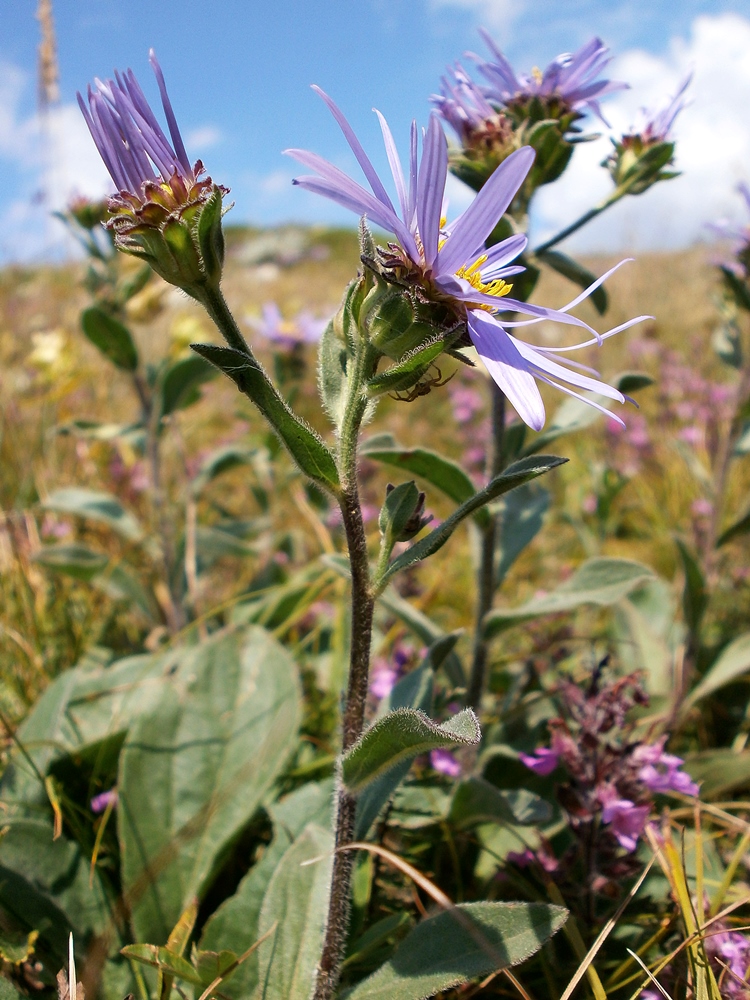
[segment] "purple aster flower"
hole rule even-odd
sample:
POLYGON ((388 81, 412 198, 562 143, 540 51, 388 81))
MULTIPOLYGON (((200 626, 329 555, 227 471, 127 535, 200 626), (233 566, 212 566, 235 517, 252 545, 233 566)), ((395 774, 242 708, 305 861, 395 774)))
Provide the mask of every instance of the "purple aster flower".
POLYGON ((451 751, 444 749, 437 749, 430 752, 430 762, 433 768, 451 778, 459 777, 462 769, 460 764, 451 751))
POLYGON ((112 788, 97 795, 92 798, 90 804, 91 811, 97 814, 102 813, 111 806, 114 807, 117 805, 118 795, 116 788, 112 788))
POLYGON ((487 99, 478 85, 474 83, 460 64, 456 63, 455 67, 449 67, 446 76, 441 78, 441 95, 432 95, 431 100, 440 116, 452 127, 463 144, 467 145, 476 141, 478 134, 483 134, 488 140, 492 132, 492 138, 506 141, 510 138, 512 126, 487 99))
POLYGON ((693 73, 689 72, 681 83, 675 95, 666 107, 657 112, 648 114, 645 125, 640 131, 641 140, 646 144, 653 144, 668 141, 670 131, 677 116, 686 105, 685 93, 691 82, 693 73))
POLYGON ((517 76, 509 62, 496 45, 487 31, 480 28, 480 33, 493 54, 495 62, 489 62, 473 55, 479 70, 489 83, 481 90, 489 102, 502 107, 526 102, 534 97, 558 100, 568 108, 582 114, 589 108, 607 125, 599 107, 599 99, 610 93, 629 88, 629 84, 598 78, 613 58, 600 38, 594 37, 576 52, 560 54, 543 72, 534 69, 529 75, 517 76))
POLYGON ((637 841, 644 828, 650 812, 650 806, 637 806, 630 800, 626 799, 612 798, 603 805, 602 816, 603 823, 611 825, 612 832, 620 845, 628 852, 634 851, 637 845, 637 841))
POLYGON ((218 280, 223 260, 223 241, 221 235, 221 196, 228 191, 205 176, 201 160, 191 166, 166 89, 164 78, 154 53, 150 50, 149 60, 157 81, 170 138, 162 130, 131 69, 104 82, 98 78, 87 88, 87 101, 78 93, 78 102, 92 137, 118 192, 107 202, 111 217, 105 224, 114 231, 116 247, 145 259, 168 281, 193 294, 202 279, 218 280), (200 245, 196 234, 199 216, 209 202, 213 202, 210 228, 215 235, 205 234, 200 245))
POLYGON ((152 48, 149 54, 149 61, 156 77, 172 143, 168 140, 153 113, 132 71, 128 69, 123 76, 115 70, 115 80, 95 80, 95 88, 87 87, 88 109, 81 93, 77 94, 78 102, 98 150, 119 192, 138 192, 143 185, 160 179, 169 182, 176 176, 187 186, 194 184, 197 175, 189 160, 166 89, 163 74, 152 48))
POLYGON ((519 753, 519 758, 523 764, 537 774, 543 776, 549 775, 557 768, 559 761, 559 756, 557 752, 549 748, 541 747, 536 750, 532 756, 524 753, 519 753))
POLYGON ((266 302, 262 308, 261 318, 249 317, 247 319, 257 332, 277 346, 286 349, 292 349, 304 343, 316 343, 320 340, 329 320, 317 318, 304 309, 292 320, 284 320, 276 302, 266 302))
POLYGON ((557 352, 578 349, 611 336, 645 318, 641 316, 600 336, 581 320, 567 314, 621 265, 611 269, 559 311, 510 298, 511 285, 505 280, 525 269, 511 262, 526 248, 527 238, 518 233, 487 249, 484 243, 509 206, 533 163, 534 151, 528 146, 515 151, 494 171, 469 208, 448 226, 442 216, 448 161, 447 141, 434 113, 424 134, 422 156, 418 162, 416 123, 412 122, 408 186, 390 129, 382 115, 378 114, 400 208, 400 215, 357 138, 337 105, 318 88, 314 88, 328 105, 363 170, 372 193, 315 153, 294 148, 285 151, 318 175, 296 178, 294 184, 337 202, 394 234, 399 242, 382 254, 386 269, 398 283, 418 285, 429 299, 453 307, 466 324, 469 336, 493 379, 503 390, 523 420, 537 431, 544 425, 545 413, 536 378, 583 400, 599 409, 605 409, 560 382, 623 402, 625 397, 616 389, 584 372, 592 371, 572 361, 567 369, 556 360, 557 352), (587 328, 595 339, 569 348, 538 348, 512 337, 506 328, 538 323, 545 319, 587 328), (502 311, 524 314, 534 319, 500 322, 495 314, 502 311))

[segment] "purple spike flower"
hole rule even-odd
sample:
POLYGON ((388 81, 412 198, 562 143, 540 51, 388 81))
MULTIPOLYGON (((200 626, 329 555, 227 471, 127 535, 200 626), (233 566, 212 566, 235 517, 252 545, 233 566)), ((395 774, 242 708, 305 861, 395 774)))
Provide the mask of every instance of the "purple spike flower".
MULTIPOLYGON (((199 214, 210 200, 218 201, 218 211, 213 211, 212 228, 220 228, 220 198, 227 190, 206 177, 200 160, 191 166, 166 89, 163 74, 152 49, 149 58, 158 85, 169 134, 167 139, 131 69, 106 81, 97 79, 87 88, 87 101, 78 93, 78 102, 93 139, 118 192, 107 201, 111 216, 106 225, 114 230, 117 248, 148 260, 165 279, 189 291, 202 279, 220 272, 221 260, 203 260, 198 248, 191 245, 199 214), (185 232, 172 238, 172 249, 164 245, 161 239, 175 225, 183 227, 185 232)), ((221 239, 218 234, 212 244, 218 248, 221 239)), ((218 249, 214 256, 222 257, 218 249)))
POLYGON ((612 59, 607 46, 596 36, 576 52, 560 54, 543 72, 534 69, 529 75, 517 76, 512 67, 486 30, 480 28, 480 33, 491 51, 495 61, 486 61, 477 56, 472 56, 488 84, 482 88, 482 92, 489 102, 500 107, 522 105, 534 98, 560 102, 565 108, 582 114, 589 109, 607 125, 599 107, 599 99, 610 93, 629 88, 627 83, 598 78, 612 59))
POLYGON ((316 153, 295 149, 285 151, 318 175, 296 178, 294 184, 333 200, 394 234, 399 242, 380 252, 384 269, 394 282, 419 288, 427 300, 444 304, 455 310, 458 321, 466 324, 469 336, 493 379, 502 388, 523 420, 538 431, 545 421, 544 405, 535 380, 546 382, 599 408, 604 408, 567 386, 593 391, 623 403, 622 393, 583 371, 591 371, 571 361, 568 369, 555 360, 558 352, 589 346, 640 321, 641 316, 600 336, 584 322, 567 314, 621 265, 614 267, 559 311, 510 298, 511 285, 505 280, 525 270, 512 262, 526 248, 527 238, 518 233, 487 249, 484 243, 510 205, 533 163, 534 151, 527 146, 516 151, 495 170, 468 209, 448 226, 442 216, 448 161, 447 142, 436 114, 431 115, 419 160, 416 123, 412 123, 408 184, 389 128, 382 114, 378 115, 399 204, 399 213, 362 147, 338 106, 318 88, 314 88, 330 107, 370 185, 370 192, 316 153), (514 338, 506 329, 540 322, 544 319, 586 328, 595 338, 569 348, 539 348, 514 338), (503 311, 525 314, 533 319, 500 322, 496 314, 503 311))

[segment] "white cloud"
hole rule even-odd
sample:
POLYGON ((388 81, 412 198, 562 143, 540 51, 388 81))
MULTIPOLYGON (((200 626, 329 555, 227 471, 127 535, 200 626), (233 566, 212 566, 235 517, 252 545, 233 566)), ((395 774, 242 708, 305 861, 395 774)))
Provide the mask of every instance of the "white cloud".
POLYGON ((503 29, 506 40, 510 26, 524 11, 525 4, 519 0, 429 0, 430 7, 434 10, 446 7, 461 10, 475 12, 478 22, 490 28, 503 29))
MULTIPOLYGON (((681 113, 673 130, 676 141, 676 166, 683 176, 657 185, 643 195, 625 198, 564 244, 574 250, 670 248, 684 246, 710 236, 705 225, 722 217, 735 217, 743 211, 735 188, 740 179, 750 180, 750 59, 750 20, 735 14, 696 17, 688 39, 672 38, 665 54, 657 56, 641 50, 629 50, 617 59, 612 71, 613 78, 630 81, 632 89, 609 98, 603 107, 616 135, 639 123, 642 105, 658 110, 673 95, 687 71, 695 70, 690 92, 692 103, 681 113)), ((535 242, 552 235, 612 190, 608 173, 598 165, 611 148, 608 138, 577 148, 572 163, 562 180, 540 191, 535 208, 534 228, 535 242)))
POLYGON ((201 155, 201 151, 215 146, 221 142, 223 138, 223 134, 219 128, 210 124, 206 124, 187 131, 185 135, 185 144, 191 156, 195 158, 201 155))
POLYGON ((33 113, 24 115, 20 108, 22 99, 29 86, 29 76, 11 64, 1 63, 0 68, 0 160, 21 178, 18 197, 6 206, 0 217, 0 256, 16 259, 30 259, 68 248, 64 231, 60 223, 51 218, 51 212, 62 210, 74 195, 100 197, 112 190, 112 185, 77 106, 68 104, 52 108, 45 114, 33 113))

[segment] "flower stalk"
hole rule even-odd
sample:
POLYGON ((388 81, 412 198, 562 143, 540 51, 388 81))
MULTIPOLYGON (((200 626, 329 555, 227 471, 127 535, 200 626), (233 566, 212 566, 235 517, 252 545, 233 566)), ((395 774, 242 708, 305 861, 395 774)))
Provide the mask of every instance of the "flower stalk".
MULTIPOLYGON (((379 356, 361 329, 348 381, 347 401, 340 430, 337 463, 342 489, 339 502, 347 542, 351 576, 351 636, 349 673, 342 728, 342 753, 346 752, 361 736, 364 726, 369 679, 372 628, 375 599, 372 586, 367 545, 358 487, 357 468, 357 448, 360 430, 368 402, 364 387, 374 372, 379 356)), ((312 1000, 331 1000, 338 984, 347 936, 351 906, 351 880, 355 856, 353 852, 340 849, 355 840, 356 800, 340 783, 336 801, 335 846, 325 937, 312 1000)))

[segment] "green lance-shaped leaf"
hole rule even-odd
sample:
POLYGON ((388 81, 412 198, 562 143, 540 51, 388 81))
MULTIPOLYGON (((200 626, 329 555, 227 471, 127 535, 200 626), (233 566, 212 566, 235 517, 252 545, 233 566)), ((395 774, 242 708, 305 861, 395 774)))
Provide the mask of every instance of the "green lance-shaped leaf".
MULTIPOLYGON (((475 495, 475 485, 459 464, 431 450, 419 448, 409 449, 401 447, 390 434, 380 434, 363 443, 360 453, 370 459, 387 464, 412 473, 436 487, 456 503, 463 504, 475 495)), ((475 521, 483 528, 489 521, 489 514, 483 507, 474 513, 475 521)))
POLYGON ((728 267, 722 266, 720 269, 722 273, 726 286, 731 293, 737 305, 744 310, 750 311, 750 288, 746 282, 728 267))
POLYGON ((284 855, 270 882, 264 898, 259 920, 259 932, 264 935, 276 923, 276 932, 259 949, 259 978, 262 1000, 308 1000, 324 937, 334 842, 332 834, 311 823, 284 855))
MULTIPOLYGON (((383 718, 388 712, 402 708, 414 709, 429 714, 432 709, 435 670, 452 652, 460 633, 453 633, 437 640, 431 645, 423 662, 417 669, 410 672, 400 679, 391 692, 383 701, 379 715, 383 718)), ((411 758, 406 758, 367 785, 358 798, 356 818, 355 839, 359 840, 365 837, 379 814, 408 773, 411 766, 411 758)))
POLYGON ((319 342, 318 361, 319 384, 323 405, 334 426, 339 429, 343 420, 346 403, 347 370, 348 358, 345 342, 338 336, 333 318, 325 329, 319 342))
POLYGON ((132 372, 136 370, 138 365, 138 354, 131 333, 123 324, 101 308, 96 306, 86 309, 81 315, 82 329, 87 338, 118 368, 132 372))
POLYGON ((332 492, 337 492, 340 486, 334 457, 318 435, 297 416, 291 410, 276 391, 261 368, 254 359, 234 349, 208 344, 192 344, 192 349, 209 361, 232 379, 241 391, 251 399, 274 428, 301 470, 311 479, 332 492))
POLYGON ((552 456, 540 456, 521 460, 508 467, 504 472, 492 479, 488 485, 464 503, 437 528, 421 539, 390 563, 381 580, 377 581, 376 586, 381 589, 394 574, 409 566, 430 556, 444 545, 461 522, 494 499, 566 462, 568 459, 552 456))
POLYGON ((486 823, 502 823, 522 826, 539 825, 550 821, 552 813, 550 805, 537 795, 525 789, 518 789, 503 791, 484 779, 476 777, 471 777, 460 782, 456 788, 452 800, 448 819, 461 828, 486 823))
POLYGON ((703 678, 688 696, 685 707, 690 707, 727 685, 734 682, 747 675, 750 670, 750 632, 738 637, 726 646, 706 672, 703 678))
POLYGON ((433 361, 441 355, 446 347, 443 338, 432 338, 425 344, 409 352, 398 362, 392 365, 384 371, 371 377, 367 382, 366 391, 369 396, 376 396, 389 392, 397 392, 410 389, 427 373, 433 361))
POLYGON ((189 356, 177 360, 168 367, 162 376, 160 382, 161 406, 161 416, 165 417, 179 409, 186 408, 199 400, 200 396, 199 386, 217 376, 216 367, 200 357, 189 356))
POLYGON ((93 550, 83 545, 74 543, 61 545, 45 546, 33 555, 34 561, 50 569, 83 581, 89 582, 106 567, 109 560, 107 555, 93 550))
POLYGON ((693 554, 681 540, 677 539, 676 542, 683 566, 685 578, 683 590, 683 612, 685 621, 691 633, 697 634, 708 603, 705 579, 701 567, 693 554))
POLYGON ((388 962, 348 993, 347 1000, 423 1000, 472 979, 522 962, 538 951, 547 940, 562 927, 569 914, 564 908, 541 903, 476 902, 461 904, 424 920, 404 939, 388 962))
POLYGON ((191 963, 177 953, 167 948, 149 944, 132 944, 121 949, 121 954, 129 959, 158 969, 162 974, 195 984, 200 985, 201 979, 191 963))
MULTIPOLYGON (((537 259, 582 288, 586 288, 596 280, 596 276, 592 272, 575 260, 557 251, 548 250, 537 255, 537 259)), ((604 314, 608 307, 608 295, 603 286, 599 286, 589 297, 600 315, 604 314)))
POLYGON ((296 745, 300 707, 297 671, 287 652, 262 628, 223 632, 192 648, 180 650, 181 671, 163 693, 154 710, 135 719, 120 755, 118 819, 123 890, 129 902, 134 935, 141 941, 164 941, 184 909, 194 897, 202 899, 211 884, 222 855, 245 826, 274 783, 296 745))
POLYGON ((46 821, 9 818, 6 802, 4 825, 6 829, 0 842, 0 912, 10 917, 17 928, 28 933, 36 929, 40 931, 36 951, 47 952, 57 968, 67 964, 68 935, 71 930, 80 949, 92 934, 101 935, 109 925, 110 914, 105 893, 98 879, 89 886, 89 860, 86 850, 63 834, 54 841, 52 823, 46 821))
POLYGON ((485 619, 484 636, 488 639, 517 624, 536 617, 570 611, 584 605, 607 606, 612 605, 643 584, 654 578, 653 570, 641 563, 624 559, 598 557, 585 561, 572 577, 550 593, 533 599, 518 607, 493 611, 485 619))
POLYGON ((686 755, 684 768, 693 780, 700 784, 700 796, 703 801, 725 797, 741 789, 750 789, 750 750, 735 751, 729 748, 719 748, 686 755))
POLYGON ((436 667, 442 665, 448 678, 455 687, 465 687, 466 679, 462 664, 454 649, 455 641, 451 642, 452 636, 443 632, 429 617, 401 597, 393 587, 389 587, 380 596, 379 601, 385 608, 406 625, 425 644, 431 647, 431 658, 436 667), (438 650, 445 650, 446 656, 438 655, 438 650))
POLYGON ((478 744, 481 734, 478 720, 470 709, 466 709, 442 724, 435 723, 419 710, 401 708, 388 713, 372 725, 352 748, 345 753, 342 759, 342 777, 345 787, 353 794, 359 794, 372 782, 401 762, 435 749, 478 744))
POLYGON ((143 538, 143 530, 134 515, 125 509, 117 497, 111 494, 79 487, 69 487, 55 490, 41 504, 43 509, 65 514, 75 515, 86 519, 100 522, 109 526, 128 541, 137 542, 143 538))
MULTIPOLYGON (((717 548, 722 546, 734 539, 750 532, 750 509, 741 518, 731 525, 720 534, 716 543, 717 548)), ((746 450, 750 450, 750 430, 743 436, 747 436, 747 449, 743 443, 743 455, 746 450)))
MULTIPOLYGON (((521 457, 537 453, 562 436, 581 430, 591 425, 602 416, 601 411, 587 404, 584 399, 570 398, 562 403, 555 412, 545 430, 528 441, 522 429, 524 425, 518 423, 511 425, 510 431, 514 430, 519 437, 523 436, 517 452, 521 457)), ((626 371, 615 377, 612 382, 623 394, 628 395, 647 387, 653 383, 653 379, 645 373, 626 371)), ((606 408, 610 406, 612 401, 606 399, 601 403, 606 408)))
POLYGON ((252 460, 254 454, 253 450, 235 444, 231 444, 219 448, 213 451, 206 457, 192 483, 192 491, 196 496, 209 484, 221 475, 235 468, 249 464, 252 460))
POLYGON ((496 586, 500 586, 516 560, 541 529, 550 500, 549 492, 541 487, 530 485, 524 485, 507 494, 500 505, 499 520, 496 530, 496 549, 497 563, 495 579, 496 586))

